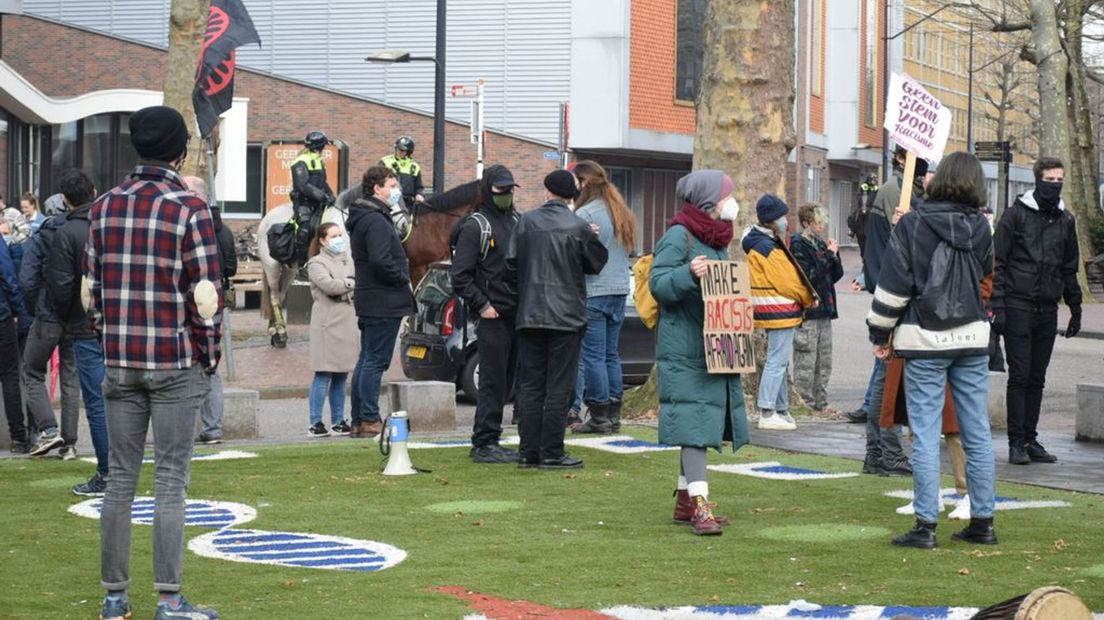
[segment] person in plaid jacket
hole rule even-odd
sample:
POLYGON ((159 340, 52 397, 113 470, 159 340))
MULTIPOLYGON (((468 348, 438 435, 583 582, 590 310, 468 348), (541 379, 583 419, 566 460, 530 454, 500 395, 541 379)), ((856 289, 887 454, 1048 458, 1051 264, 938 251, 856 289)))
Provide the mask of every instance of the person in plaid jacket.
POLYGON ((149 426, 154 428, 156 505, 153 528, 154 586, 161 593, 156 618, 218 618, 215 612, 192 607, 180 594, 185 513, 184 506, 197 415, 219 361, 221 268, 212 215, 204 199, 188 189, 177 171, 187 157, 188 130, 181 114, 170 107, 156 106, 136 111, 129 119, 131 139, 140 163, 123 183, 103 195, 92 204, 84 270, 95 327, 101 335, 107 371, 103 387, 110 439, 109 478, 101 511, 101 578, 107 592, 100 618, 129 618, 131 511, 149 426))

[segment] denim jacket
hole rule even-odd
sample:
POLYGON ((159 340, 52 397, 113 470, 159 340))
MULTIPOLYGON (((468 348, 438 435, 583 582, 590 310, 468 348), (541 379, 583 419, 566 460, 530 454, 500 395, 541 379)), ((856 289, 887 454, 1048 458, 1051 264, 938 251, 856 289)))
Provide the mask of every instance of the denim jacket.
POLYGON ((597 224, 599 228, 598 237, 608 252, 608 260, 600 274, 586 277, 587 297, 618 295, 629 295, 630 266, 627 249, 622 246, 616 237, 609 209, 603 200, 595 199, 576 210, 575 214, 589 224, 597 224))

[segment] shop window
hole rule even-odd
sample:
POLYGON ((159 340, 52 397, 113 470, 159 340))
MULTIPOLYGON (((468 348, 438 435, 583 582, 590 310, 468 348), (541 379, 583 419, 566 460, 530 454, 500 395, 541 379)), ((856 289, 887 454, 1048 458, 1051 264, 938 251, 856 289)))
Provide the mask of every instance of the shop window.
POLYGON ((695 102, 700 92, 704 60, 704 25, 706 17, 707 0, 677 0, 676 73, 675 98, 680 101, 695 102))

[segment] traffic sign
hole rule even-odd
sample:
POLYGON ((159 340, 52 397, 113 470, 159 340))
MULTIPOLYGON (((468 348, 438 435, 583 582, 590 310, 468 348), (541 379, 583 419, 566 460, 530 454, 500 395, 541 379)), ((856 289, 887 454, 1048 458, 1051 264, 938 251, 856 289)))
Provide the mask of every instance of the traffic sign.
POLYGON ((974 152, 976 157, 982 161, 1008 162, 1012 161, 1011 141, 979 141, 974 143, 974 152))
POLYGON ((452 97, 476 97, 478 94, 478 85, 470 85, 459 84, 455 85, 452 85, 450 90, 452 97))

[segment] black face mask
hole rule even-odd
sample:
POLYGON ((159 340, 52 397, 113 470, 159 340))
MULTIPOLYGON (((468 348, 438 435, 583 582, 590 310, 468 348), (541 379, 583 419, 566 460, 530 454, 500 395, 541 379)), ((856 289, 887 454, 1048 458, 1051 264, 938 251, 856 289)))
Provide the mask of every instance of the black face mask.
POLYGON ((1037 181, 1035 185, 1034 196, 1039 206, 1052 210, 1058 207, 1063 187, 1063 182, 1057 182, 1037 181))

